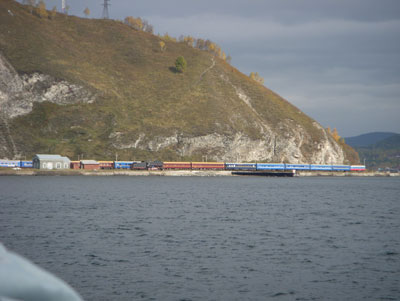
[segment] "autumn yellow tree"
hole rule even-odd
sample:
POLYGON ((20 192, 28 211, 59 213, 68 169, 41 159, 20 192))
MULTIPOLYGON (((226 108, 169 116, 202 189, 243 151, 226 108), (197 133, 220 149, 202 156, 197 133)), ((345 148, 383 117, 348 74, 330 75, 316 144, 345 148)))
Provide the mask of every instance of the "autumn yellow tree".
POLYGON ((261 84, 264 84, 264 79, 256 72, 251 72, 249 76, 252 79, 261 84))
POLYGON ((43 0, 40 0, 37 6, 36 10, 38 15, 42 18, 47 18, 48 16, 47 10, 46 9, 46 5, 43 0))
POLYGON ((222 57, 221 57, 225 62, 227 57, 225 52, 222 52, 222 57))
POLYGON ((187 45, 193 47, 194 45, 195 38, 194 40, 194 38, 190 36, 187 36, 183 38, 183 40, 187 45))
POLYGON ((162 52, 166 50, 166 45, 164 41, 161 41, 159 42, 160 48, 162 52))
POLYGON ((339 141, 341 138, 338 133, 338 132, 336 128, 334 128, 331 134, 332 134, 332 136, 335 140, 335 141, 339 142, 339 141))
POLYGON ((130 16, 125 18, 125 23, 130 26, 136 30, 142 30, 143 28, 143 23, 141 19, 142 18, 135 18, 130 16))
POLYGON ((90 15, 90 11, 88 7, 86 7, 84 11, 85 16, 88 17, 90 15))

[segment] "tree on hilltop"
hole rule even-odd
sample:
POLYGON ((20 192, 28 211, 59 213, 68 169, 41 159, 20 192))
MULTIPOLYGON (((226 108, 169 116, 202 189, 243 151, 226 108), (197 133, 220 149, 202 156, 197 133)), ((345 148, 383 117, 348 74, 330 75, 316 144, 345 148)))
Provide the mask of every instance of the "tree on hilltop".
POLYGON ((43 0, 40 0, 37 6, 36 11, 37 9, 37 14, 42 18, 47 18, 48 16, 47 10, 46 9, 46 5, 43 0))
POLYGON ((85 16, 88 17, 90 15, 90 11, 88 7, 86 7, 84 11, 85 16))
POLYGON ((143 23, 141 18, 135 18, 131 16, 129 16, 125 18, 125 24, 126 24, 138 31, 143 29, 143 23))
POLYGON ((153 34, 154 30, 153 26, 150 24, 149 23, 147 20, 143 19, 142 22, 143 26, 142 30, 145 32, 147 32, 153 34))
POLYGON ((264 79, 257 73, 259 72, 251 72, 249 76, 252 79, 261 84, 264 84, 264 79))

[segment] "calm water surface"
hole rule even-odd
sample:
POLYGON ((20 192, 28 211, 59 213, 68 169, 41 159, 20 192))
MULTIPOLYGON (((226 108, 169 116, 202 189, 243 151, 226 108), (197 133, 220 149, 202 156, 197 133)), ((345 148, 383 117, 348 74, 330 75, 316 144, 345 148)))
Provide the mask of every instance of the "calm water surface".
POLYGON ((183 177, 0 177, 0 240, 7 247, 27 257, 66 280, 87 300, 366 300, 400 300, 400 178, 287 178, 219 177, 213 178, 183 177))

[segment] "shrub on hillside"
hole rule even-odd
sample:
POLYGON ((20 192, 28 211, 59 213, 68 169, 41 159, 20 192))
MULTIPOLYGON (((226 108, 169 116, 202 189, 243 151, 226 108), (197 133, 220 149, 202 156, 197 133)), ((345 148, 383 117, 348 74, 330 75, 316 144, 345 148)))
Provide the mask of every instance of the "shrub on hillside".
POLYGON ((176 60, 175 63, 175 67, 178 72, 182 73, 186 70, 187 64, 187 63, 183 56, 179 56, 176 60))

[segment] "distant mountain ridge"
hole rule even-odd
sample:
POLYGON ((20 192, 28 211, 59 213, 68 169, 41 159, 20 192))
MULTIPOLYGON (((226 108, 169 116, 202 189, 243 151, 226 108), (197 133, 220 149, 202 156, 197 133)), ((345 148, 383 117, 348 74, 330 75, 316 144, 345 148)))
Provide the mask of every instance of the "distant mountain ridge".
POLYGON ((370 132, 372 133, 368 133, 356 136, 344 138, 347 144, 353 147, 366 147, 371 146, 383 140, 392 136, 397 135, 397 133, 391 132, 370 132))
POLYGON ((390 149, 400 149, 400 134, 395 134, 391 136, 382 140, 381 140, 373 145, 371 146, 375 148, 390 149))
POLYGON ((400 134, 385 132, 378 132, 376 133, 371 133, 362 135, 355 137, 355 142, 348 138, 347 138, 350 142, 346 141, 355 148, 355 149, 359 154, 361 162, 365 162, 368 169, 380 169, 378 168, 387 169, 400 169, 400 134))

